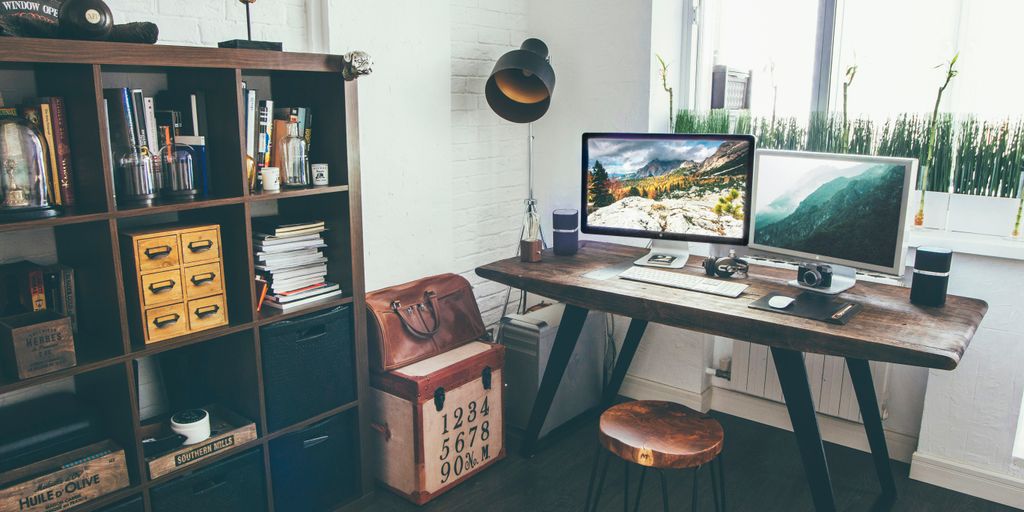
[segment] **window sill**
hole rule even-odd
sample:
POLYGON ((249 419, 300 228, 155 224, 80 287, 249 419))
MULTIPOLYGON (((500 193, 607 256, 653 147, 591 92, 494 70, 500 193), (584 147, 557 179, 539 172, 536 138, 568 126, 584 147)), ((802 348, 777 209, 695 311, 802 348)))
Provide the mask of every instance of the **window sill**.
POLYGON ((958 253, 1019 260, 1024 260, 1024 240, 1015 240, 1005 237, 927 229, 911 229, 908 245, 915 248, 922 246, 934 246, 946 248, 958 253))

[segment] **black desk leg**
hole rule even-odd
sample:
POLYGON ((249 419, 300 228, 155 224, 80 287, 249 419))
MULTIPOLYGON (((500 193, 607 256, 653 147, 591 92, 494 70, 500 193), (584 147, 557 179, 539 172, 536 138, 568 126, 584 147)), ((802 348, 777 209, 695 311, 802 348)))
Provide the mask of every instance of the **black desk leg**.
POLYGON ((847 363, 857 398, 862 418, 874 461, 882 493, 876 505, 876 510, 884 505, 890 505, 895 501, 897 494, 886 441, 883 429, 872 377, 868 361, 860 359, 846 358, 847 363))
POLYGON ((604 390, 603 403, 604 407, 610 407, 614 403, 647 326, 648 322, 644 320, 632 319, 629 326, 610 379, 604 390))
POLYGON ((589 311, 572 305, 566 304, 541 383, 536 396, 523 440, 522 454, 528 457, 533 455, 536 443, 556 392, 575 347, 589 311))
POLYGON ((809 384, 802 353, 777 347, 771 347, 772 354, 787 407, 801 454, 803 464, 815 507, 818 512, 835 512, 834 496, 809 384))

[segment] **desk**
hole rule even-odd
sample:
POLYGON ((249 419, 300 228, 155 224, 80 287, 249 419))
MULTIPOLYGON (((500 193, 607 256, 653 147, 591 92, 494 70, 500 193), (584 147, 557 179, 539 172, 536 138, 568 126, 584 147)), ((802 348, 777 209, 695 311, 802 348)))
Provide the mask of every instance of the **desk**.
MULTIPOLYGON (((950 295, 945 308, 924 308, 909 303, 909 289, 861 282, 841 298, 863 304, 863 309, 844 327, 751 308, 747 305, 770 292, 795 293, 786 283, 794 273, 781 269, 752 266, 746 292, 736 299, 618 279, 593 279, 585 274, 634 260, 646 253, 645 249, 584 240, 577 256, 560 257, 547 250, 541 263, 522 263, 516 257, 476 268, 478 276, 566 303, 565 309, 527 427, 523 445, 524 454, 533 454, 539 432, 590 309, 632 318, 603 399, 610 405, 617 394, 649 321, 770 346, 817 511, 835 511, 833 492, 802 353, 816 353, 846 358, 882 491, 879 504, 892 503, 897 496, 868 360, 948 370, 955 369, 988 308, 984 301, 950 295)), ((683 272, 703 275, 700 258, 692 256, 683 272)))

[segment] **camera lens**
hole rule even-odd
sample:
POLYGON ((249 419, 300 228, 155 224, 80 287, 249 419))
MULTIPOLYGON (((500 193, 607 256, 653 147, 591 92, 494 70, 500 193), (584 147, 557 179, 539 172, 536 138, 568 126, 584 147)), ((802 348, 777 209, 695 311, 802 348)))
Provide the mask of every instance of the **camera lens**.
POLYGON ((820 283, 821 277, 818 271, 811 269, 813 270, 808 270, 803 274, 802 279, 803 283, 808 286, 812 287, 816 287, 820 283))

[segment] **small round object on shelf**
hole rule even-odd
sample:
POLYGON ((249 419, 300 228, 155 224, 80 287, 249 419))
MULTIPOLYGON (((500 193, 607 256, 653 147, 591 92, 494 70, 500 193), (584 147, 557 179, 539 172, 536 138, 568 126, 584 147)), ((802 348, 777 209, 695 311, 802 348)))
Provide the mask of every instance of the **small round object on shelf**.
POLYGON ((210 420, 209 413, 203 409, 191 409, 175 413, 171 419, 171 430, 178 434, 186 436, 185 445, 190 445, 199 443, 209 438, 211 433, 210 420))
POLYGON ((68 38, 90 40, 103 40, 109 36, 114 27, 112 12, 103 0, 65 0, 61 6, 58 17, 59 29, 62 36, 68 38))

